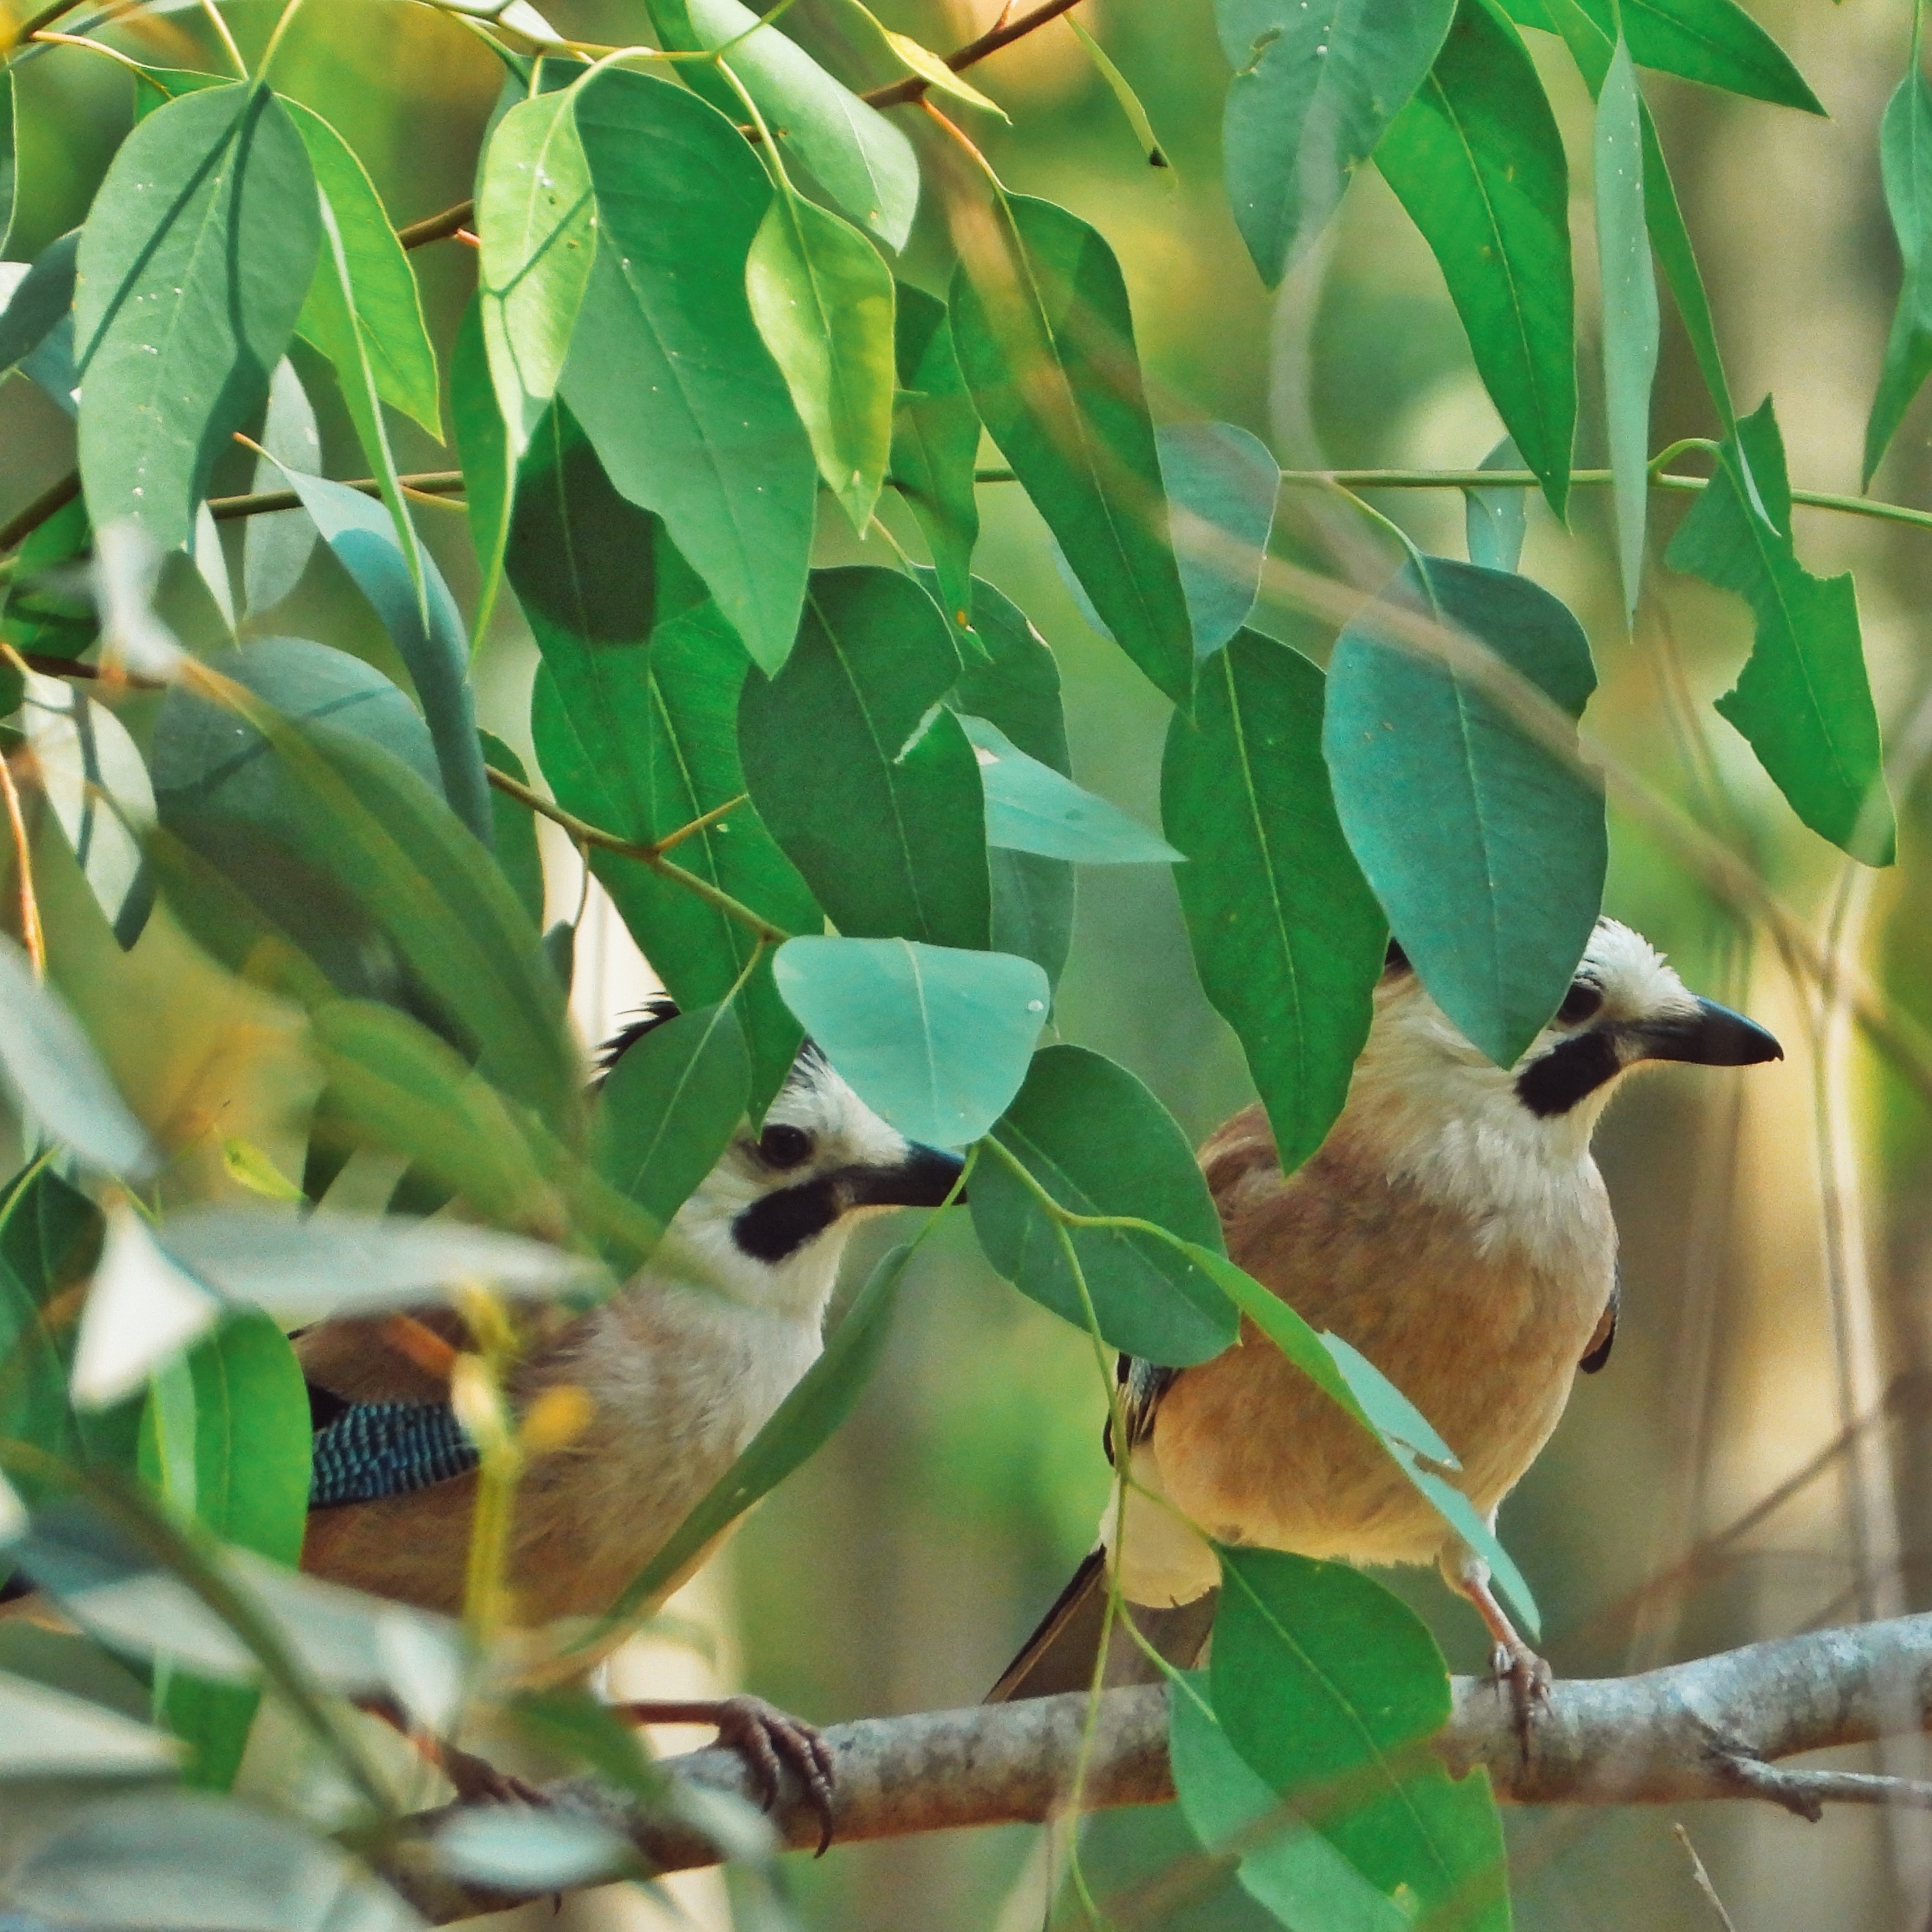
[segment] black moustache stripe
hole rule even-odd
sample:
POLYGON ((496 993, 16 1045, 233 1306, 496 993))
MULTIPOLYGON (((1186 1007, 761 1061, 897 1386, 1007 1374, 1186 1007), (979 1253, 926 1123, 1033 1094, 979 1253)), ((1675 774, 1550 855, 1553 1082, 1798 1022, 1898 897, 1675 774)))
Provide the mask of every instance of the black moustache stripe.
POLYGON ((844 1205, 836 1182, 821 1178, 768 1193, 738 1214, 732 1223, 734 1240, 743 1252, 770 1264, 779 1264, 830 1227, 839 1218, 844 1205))
POLYGON ((1579 1035, 1556 1047, 1524 1069, 1516 1081, 1516 1091, 1522 1103, 1539 1118, 1563 1114, 1622 1070, 1622 1064, 1612 1034, 1598 1028, 1579 1035))

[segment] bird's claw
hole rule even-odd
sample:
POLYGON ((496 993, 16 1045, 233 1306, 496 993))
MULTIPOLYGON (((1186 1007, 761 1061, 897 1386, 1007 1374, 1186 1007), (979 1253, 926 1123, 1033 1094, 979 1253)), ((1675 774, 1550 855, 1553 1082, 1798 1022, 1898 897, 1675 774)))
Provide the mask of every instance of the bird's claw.
POLYGON ((821 1833, 815 1856, 822 1856, 832 1844, 833 1828, 832 1792, 836 1775, 835 1760, 819 1730, 760 1699, 748 1696, 736 1696, 719 1702, 712 1718, 722 1743, 738 1750, 746 1758, 763 1793, 763 1808, 769 1811, 778 1800, 782 1766, 788 1762, 802 1780, 819 1820, 821 1833))
POLYGON ((1490 1654, 1491 1673, 1500 1691, 1506 1691, 1510 1700, 1517 1737, 1525 1760, 1529 1756, 1532 1726, 1548 1709, 1552 1700, 1553 1672, 1546 1661, 1521 1641, 1496 1642, 1490 1654))
POLYGON ((520 1804, 540 1808, 548 1807, 550 1800, 538 1787, 517 1774, 503 1772, 479 1756, 444 1743, 436 1750, 436 1762, 456 1791, 459 1801, 465 1804, 520 1804))

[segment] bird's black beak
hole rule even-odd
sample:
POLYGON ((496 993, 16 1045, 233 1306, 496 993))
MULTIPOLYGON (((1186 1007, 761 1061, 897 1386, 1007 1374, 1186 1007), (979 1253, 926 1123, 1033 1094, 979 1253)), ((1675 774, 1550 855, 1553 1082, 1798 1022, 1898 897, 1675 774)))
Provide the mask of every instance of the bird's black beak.
MULTIPOLYGON (((938 1207, 950 1196, 964 1166, 961 1156, 915 1143, 904 1160, 893 1166, 855 1169, 850 1176, 854 1206, 938 1207)), ((963 1191, 956 1198, 964 1202, 963 1191)))
POLYGON ((1708 1000, 1699 999, 1696 1014, 1661 1019, 1632 1030, 1641 1042, 1642 1058, 1712 1066, 1740 1066, 1783 1059, 1782 1046, 1772 1034, 1750 1019, 1708 1000))

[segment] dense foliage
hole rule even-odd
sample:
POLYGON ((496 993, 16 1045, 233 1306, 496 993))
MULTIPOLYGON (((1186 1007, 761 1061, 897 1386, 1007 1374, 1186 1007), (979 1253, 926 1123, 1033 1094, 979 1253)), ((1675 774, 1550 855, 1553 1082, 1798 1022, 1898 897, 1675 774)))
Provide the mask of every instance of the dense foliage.
MULTIPOLYGON (((1366 602, 1270 562, 1274 458, 1226 424, 1160 422, 1149 410, 1112 249, 1066 208, 1007 193, 969 136, 978 57, 1066 8, 1015 16, 951 62, 880 26, 858 1, 652 0, 634 10, 645 47, 561 38, 528 1, 430 2, 501 61, 500 106, 477 158, 474 202, 394 230, 343 136, 274 85, 292 0, 261 45, 196 72, 144 64, 111 31, 122 10, 54 4, 16 43, 87 37, 128 72, 137 114, 85 221, 7 276, 0 358, 76 417, 78 472, 15 518, 1 704, 18 943, 0 941, 0 1066, 20 1102, 22 1171, 0 1198, 0 1501, 14 1556, 83 1634, 0 1625, 0 1776, 35 1781, 14 1895, 24 1907, 186 1925, 196 1875, 232 1868, 232 1923, 316 1923, 319 1891, 341 1924, 410 1916, 359 1864, 404 1808, 339 1700, 379 1696, 446 1733, 478 1712, 644 1792, 652 1774, 587 1696, 503 1689, 490 1671, 511 1606, 482 1565, 462 1629, 374 1601, 326 1600, 296 1576, 310 1448, 288 1328, 457 1294, 478 1339, 459 1406, 506 1496, 544 1432, 508 1411, 504 1380, 525 1300, 604 1294, 646 1262, 666 1224, 748 1115, 755 1120, 808 1034, 862 1097, 910 1138, 970 1150, 970 1217, 997 1271, 1106 1348, 1181 1365, 1225 1348, 1244 1312, 1354 1415, 1473 1545, 1534 1628, 1535 1606, 1507 1556, 1453 1485, 1454 1461, 1425 1419, 1352 1351, 1328 1346, 1222 1253, 1185 1137, 1126 1069, 1076 1042, 1047 1037, 1082 866, 1172 864, 1201 986, 1238 1036, 1286 1164, 1318 1146, 1346 1096, 1391 935, 1468 1037, 1501 1065, 1532 1041, 1568 987, 1607 865, 1603 778, 1578 754, 1575 728, 1597 682, 1585 631, 1562 602, 1519 571, 1527 496, 1607 481, 1626 610, 1655 562, 1645 542, 1649 490, 1694 448, 1712 474, 1664 560, 1749 604, 1749 658, 1719 708, 1810 831, 1874 865, 1894 849, 1856 598, 1800 562, 1770 402, 1739 416, 1640 66, 1802 112, 1818 104, 1786 57, 1733 0, 1223 0, 1226 189, 1256 272, 1292 273, 1371 158, 1439 263, 1507 440, 1468 480, 1468 559, 1424 553, 1366 602), (137 1122, 58 992, 62 948, 168 922, 238 980, 299 1015, 312 1075, 298 1174, 245 1136, 144 1107, 137 1122), (974 560, 980 490, 1024 491, 1091 622, 1171 704, 1158 833, 1082 788, 1071 773, 1058 670, 1040 633, 974 560), (682 1012, 589 1098, 566 1019, 569 922, 544 927, 535 813, 576 843, 682 1012), (536 773, 478 729, 471 654, 513 596, 542 656, 530 704, 536 773), (1573 274, 1568 156, 1522 31, 1556 35, 1594 99, 1596 262, 1573 274), (332 1778, 279 1814, 216 1796, 234 1779, 264 1696, 291 1712, 332 1778), (320 543, 366 598, 406 685, 350 639, 278 634, 275 616, 320 543), (1652 453, 1660 310, 1653 262, 1688 332, 1719 437, 1652 453), (1575 287, 1599 290, 1608 476, 1572 469, 1579 416, 1575 287), (452 338, 432 339, 410 250, 463 232, 476 243, 476 291, 452 338), (452 594, 415 521, 424 496, 460 492, 478 565, 468 610, 452 594), (872 533, 896 495, 931 561, 815 566, 832 520, 872 533), (1339 630, 1325 670, 1250 625, 1264 574, 1339 630), (363 475, 320 475, 316 412, 290 350, 334 373, 363 475), (310 1216, 352 1162, 386 1156, 385 1212, 310 1216), (458 470, 399 475, 390 412, 448 440, 458 470), (918 218, 944 238, 950 280, 896 277, 918 218), (256 453, 252 492, 209 501, 238 440, 256 453), (221 524, 245 518, 238 598, 221 524)), ((1289 1927, 1508 1922, 1495 1805, 1480 1775, 1458 1783, 1420 1746, 1448 1709, 1442 1658, 1424 1625, 1378 1583, 1337 1565, 1230 1552, 1210 1671, 1176 1687, 1174 1762, 1189 1824, 1205 1845, 1234 1844, 1244 1885, 1289 1927)), ((788 1474, 839 1425, 878 1354, 906 1250, 881 1264, 806 1381, 693 1521, 611 1609, 649 1609, 716 1529, 788 1474)), ((1886 123, 1884 163, 1906 276, 1868 436, 1868 478, 1932 363, 1930 94, 1914 64, 1886 123)), ((527 1818, 452 1835, 451 1870, 564 1883, 613 1867, 612 1848, 527 1818)), ((1126 80, 1095 48, 1155 166, 1166 164, 1126 80)))

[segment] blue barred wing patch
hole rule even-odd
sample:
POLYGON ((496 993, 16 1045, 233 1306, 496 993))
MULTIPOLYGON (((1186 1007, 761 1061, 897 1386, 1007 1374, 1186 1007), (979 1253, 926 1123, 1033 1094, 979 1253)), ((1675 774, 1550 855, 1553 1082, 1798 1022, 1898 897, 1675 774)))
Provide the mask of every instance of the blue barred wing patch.
POLYGON ((310 1509, 368 1502, 408 1493, 465 1473, 477 1466, 480 1456, 447 1403, 349 1403, 314 1434, 310 1509))

